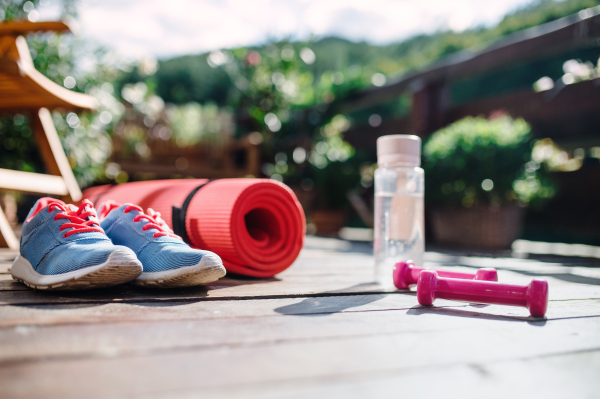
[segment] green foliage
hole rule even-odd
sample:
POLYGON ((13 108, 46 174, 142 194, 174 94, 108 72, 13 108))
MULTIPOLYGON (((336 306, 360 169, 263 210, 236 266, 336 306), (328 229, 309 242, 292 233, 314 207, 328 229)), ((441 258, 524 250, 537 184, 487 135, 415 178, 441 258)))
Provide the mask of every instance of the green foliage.
MULTIPOLYGON (((160 61, 158 69, 153 77, 156 81, 156 94, 162 98, 166 103, 183 104, 190 102, 196 102, 200 103, 213 102, 220 106, 226 105, 228 92, 232 84, 227 73, 220 69, 211 68, 207 62, 208 53, 198 56, 184 56, 160 61)), ((122 84, 136 82, 144 79, 137 70, 133 71, 125 76, 122 84)))
POLYGON ((507 116, 501 116, 490 120, 480 117, 467 117, 433 134, 423 147, 423 166, 426 172, 426 197, 429 203, 437 205, 460 205, 467 207, 479 204, 500 204, 519 200, 524 203, 540 198, 549 198, 554 194, 553 187, 544 175, 540 163, 531 159, 532 144, 529 125, 522 119, 514 120, 507 116))
POLYGON ((445 55, 476 46, 481 46, 509 34, 522 30, 533 27, 576 13, 581 10, 600 5, 600 0, 537 0, 507 15, 495 26, 489 28, 485 27, 477 27, 460 32, 444 31, 428 35, 419 35, 402 42, 382 47, 379 60, 375 61, 381 65, 388 65, 384 73, 395 74, 400 74, 420 68, 445 55), (389 61, 384 60, 389 56, 389 61))
POLYGON ((233 124, 231 112, 226 108, 220 109, 214 104, 201 105, 195 102, 191 102, 187 104, 180 106, 171 105, 166 108, 166 112, 175 143, 181 147, 191 146, 199 143, 208 141, 214 144, 219 144, 224 145, 225 135, 222 133, 233 132, 233 124))
POLYGON ((33 132, 29 123, 29 118, 22 114, 18 114, 11 118, 5 118, 0 121, 0 141, 3 145, 0 148, 0 167, 2 168, 33 172, 41 169, 41 160, 36 148, 31 145, 33 132))
MULTIPOLYGON (((475 46, 482 46, 508 34, 567 16, 587 8, 599 5, 600 0, 538 0, 505 16, 495 27, 477 27, 460 32, 442 31, 427 35, 418 35, 401 42, 382 46, 372 45, 364 42, 356 43, 341 38, 331 37, 320 38, 309 43, 270 43, 260 47, 244 48, 225 52, 229 54, 236 54, 236 62, 241 60, 240 55, 256 50, 262 56, 273 53, 272 47, 292 46, 296 55, 289 65, 293 68, 301 66, 303 71, 311 74, 314 83, 328 80, 327 76, 339 72, 343 73, 346 81, 358 83, 357 87, 367 87, 374 73, 380 72, 392 78, 423 67, 443 56, 475 46), (298 52, 306 45, 315 53, 315 60, 312 64, 299 63, 298 52)), ((160 67, 157 73, 157 94, 167 102, 182 104, 192 101, 200 103, 215 102, 220 106, 231 103, 230 93, 239 88, 236 75, 222 68, 213 68, 209 66, 211 54, 201 54, 160 61, 160 67)), ((487 92, 501 92, 508 87, 529 87, 539 76, 530 76, 529 70, 540 66, 536 64, 523 73, 521 71, 505 73, 509 81, 500 81, 496 75, 483 82, 476 81, 465 88, 459 87, 459 97, 485 97, 487 92)), ((404 116, 408 106, 403 102, 380 106, 376 109, 359 111, 348 116, 354 121, 362 123, 374 112, 383 118, 404 116)), ((314 103, 323 103, 322 99, 316 94, 314 103)), ((135 82, 134 72, 126 82, 135 82)), ((344 94, 340 91, 334 99, 340 99, 344 94)), ((318 123, 327 123, 328 118, 318 123)))
MULTIPOLYGON (((292 43, 282 42, 272 43, 259 51, 241 48, 232 52, 224 51, 211 53, 207 60, 212 65, 226 71, 234 86, 229 90, 228 103, 236 111, 237 133, 239 137, 254 132, 260 135, 262 153, 266 161, 274 160, 276 154, 283 152, 290 161, 293 150, 303 141, 310 142, 312 137, 318 142, 329 141, 326 145, 336 147, 330 155, 337 151, 339 160, 346 160, 352 155, 348 145, 342 143, 340 126, 349 127, 345 117, 330 113, 328 107, 317 107, 323 103, 331 103, 337 98, 343 98, 352 92, 364 88, 371 78, 365 75, 360 68, 347 68, 336 71, 326 71, 317 77, 309 70, 315 59, 311 43, 292 43), (312 109, 309 115, 303 111, 308 108, 312 109)), ((286 166, 280 165, 278 172, 267 164, 265 168, 267 175, 277 174, 280 178, 290 176, 297 170, 291 162, 286 166)))
POLYGON ((358 164, 355 159, 351 159, 345 162, 330 162, 323 168, 314 168, 314 180, 316 187, 320 188, 319 195, 316 206, 321 209, 336 210, 341 210, 346 209, 349 205, 347 197, 347 193, 356 188, 360 181, 360 177, 357 172, 358 164))
POLYGON ((260 142, 263 162, 262 170, 267 176, 291 184, 297 184, 302 180, 313 179, 319 193, 318 206, 330 208, 342 208, 347 204, 346 193, 361 180, 357 168, 346 162, 354 156, 354 149, 342 139, 341 133, 350 126, 346 116, 334 114, 335 107, 324 107, 319 105, 332 103, 338 98, 344 98, 354 91, 362 89, 369 84, 373 71, 356 66, 350 67, 339 65, 337 71, 327 70, 316 76, 310 69, 318 57, 312 49, 314 43, 292 43, 281 41, 272 43, 260 49, 239 48, 233 51, 220 51, 211 53, 205 60, 210 66, 226 72, 232 85, 228 90, 228 105, 236 111, 237 136, 251 135, 252 142, 260 142))
MULTIPOLYGON (((86 93, 96 97, 99 102, 99 108, 96 112, 79 115, 72 113, 53 113, 53 119, 63 146, 79 184, 84 186, 104 175, 104 164, 111 152, 111 144, 108 132, 123 113, 122 105, 112 96, 113 86, 109 82, 116 80, 120 76, 120 71, 115 64, 111 53, 105 49, 94 48, 68 34, 44 33, 29 34, 27 40, 36 69, 60 86, 68 86, 72 90, 86 93), (68 76, 75 86, 66 83, 68 76)), ((0 136, 4 145, 0 147, 0 168, 42 172, 44 168, 32 135, 29 115, 18 114, 14 116, 4 116, 0 121, 0 136)), ((5 20, 27 18, 26 9, 39 7, 39 1, 33 1, 32 5, 25 1, 0 1, 0 8, 5 20)), ((73 18, 75 14, 74 1, 64 0, 62 4, 63 10, 63 18, 73 18)))
MULTIPOLYGON (((355 150, 342 140, 342 132, 352 124, 365 124, 373 113, 385 119, 405 116, 409 107, 409 99, 405 97, 342 116, 337 108, 337 102, 370 85, 374 73, 396 76, 422 67, 443 56, 474 46, 481 46, 504 35, 565 16, 600 3, 594 0, 574 0, 558 1, 540 0, 508 15, 495 28, 478 27, 461 32, 443 31, 428 35, 419 35, 399 43, 382 46, 351 42, 344 39, 328 37, 306 43, 277 42, 258 47, 227 50, 200 55, 180 57, 161 62, 157 77, 157 94, 169 101, 182 104, 192 101, 203 103, 214 102, 221 106, 226 104, 235 110, 237 135, 258 134, 262 143, 263 174, 295 184, 304 178, 314 178, 322 206, 343 206, 348 185, 341 184, 340 170, 351 171, 352 181, 360 177, 355 160, 355 150), (293 154, 299 145, 306 154, 302 162, 293 162, 293 154), (300 54, 307 47, 314 55, 312 62, 304 62, 300 54)), ((528 201, 544 194, 544 188, 534 188, 530 175, 526 178, 524 164, 531 151, 526 138, 511 137, 522 144, 505 144, 490 132, 474 141, 475 146, 486 140, 494 143, 487 151, 474 157, 496 158, 491 152, 514 145, 514 151, 498 160, 500 168, 478 169, 477 181, 465 181, 459 175, 453 176, 452 191, 439 200, 465 205, 480 202, 528 201), (481 188, 484 173, 493 176, 494 190, 486 191, 481 188), (513 185, 518 179, 529 179, 525 189, 524 183, 516 183, 517 193, 513 185)), ((459 83, 457 92, 465 98, 484 97, 487 91, 501 91, 516 85, 529 87, 540 76, 526 72, 515 77, 508 73, 508 81, 500 81, 496 76, 492 84, 459 83)), ((523 122, 515 122, 505 129, 523 133, 523 122)), ((494 131, 494 127, 486 128, 479 126, 473 130, 494 131)), ((534 172, 538 182, 540 173, 534 172)))
MULTIPOLYGON (((125 98, 139 114, 138 129, 150 129, 157 133, 165 127, 159 122, 172 123, 172 140, 192 144, 211 135, 217 123, 228 124, 229 111, 222 108, 229 105, 236 123, 237 137, 252 134, 255 141, 262 141, 263 170, 268 175, 293 183, 311 175, 322 192, 333 192, 334 185, 322 176, 329 173, 334 180, 344 164, 351 165, 353 179, 359 176, 355 150, 342 140, 342 132, 352 123, 364 124, 373 113, 379 114, 383 119, 404 116, 410 104, 406 97, 343 116, 336 107, 339 101, 370 85, 374 74, 379 73, 392 77, 423 67, 438 58, 470 47, 483 45, 504 35, 562 17, 599 4, 599 0, 539 0, 508 15, 495 27, 478 27, 461 32, 442 31, 429 35, 419 35, 399 43, 377 46, 333 37, 294 43, 285 40, 252 48, 242 48, 161 61, 157 73, 141 67, 124 72, 111 53, 100 49, 93 49, 69 35, 43 34, 29 35, 28 40, 36 68, 57 84, 64 85, 68 76, 75 80, 74 90, 98 97, 101 109, 97 112, 69 119, 69 115, 53 114, 63 144, 80 183, 84 185, 103 176, 102 164, 110 152, 109 134, 119 125, 124 133, 131 124, 118 124, 126 111, 117 99, 130 88, 142 82, 146 91, 139 102, 125 98), (166 121, 158 121, 163 113, 161 98, 180 107, 166 107, 166 121), (294 161, 293 152, 302 148, 306 154, 300 162, 294 161), (200 119, 199 127, 191 128, 189 121, 200 119), (312 60, 301 56, 303 51, 313 54, 312 60)), ((542 196, 543 188, 535 189, 530 171, 535 169, 536 180, 541 172, 530 164, 530 168, 508 169, 506 181, 493 179, 495 189, 481 192, 481 183, 457 183, 448 197, 455 203, 493 202, 542 196), (523 184, 512 185, 517 178, 528 181, 526 191, 523 184), (475 191, 467 190, 472 184, 475 191)), ((43 170, 33 141, 27 114, 0 119, 0 167, 27 170, 43 170)), ((510 82, 492 78, 496 85, 476 81, 462 85, 463 99, 485 96, 480 90, 501 90, 517 85, 530 85, 532 77, 524 73, 509 73, 510 82)), ((0 15, 3 19, 26 18, 25 0, 0 0, 0 15)), ((62 0, 63 16, 76 18, 76 1, 62 0)), ((142 135, 134 132, 135 150, 144 150, 142 135)), ((325 203, 340 203, 345 188, 338 190, 338 200, 323 199, 325 203)), ((554 62, 547 73, 550 77, 563 64, 554 62)), ((527 151, 510 157, 529 156, 527 151)))
POLYGON ((550 0, 537 0, 505 16, 499 24, 490 30, 490 35, 497 36, 501 36, 516 32, 524 29, 537 26, 578 12, 582 10, 600 5, 600 1, 596 0, 566 0, 562 1, 550 0))
POLYGON ((57 112, 53 112, 53 121, 58 133, 74 173, 80 185, 84 186, 94 181, 100 176, 104 176, 104 166, 112 149, 111 139, 105 129, 105 125, 99 121, 99 114, 86 114, 78 116, 74 113, 70 113, 65 116, 57 112))

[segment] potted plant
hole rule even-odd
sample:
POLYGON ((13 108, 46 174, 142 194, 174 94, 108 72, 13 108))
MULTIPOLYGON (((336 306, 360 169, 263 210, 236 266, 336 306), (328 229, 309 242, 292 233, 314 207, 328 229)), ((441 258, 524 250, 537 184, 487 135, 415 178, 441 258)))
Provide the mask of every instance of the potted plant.
POLYGON ((480 117, 466 117, 438 131, 431 136, 423 148, 423 166, 425 170, 426 192, 425 196, 434 237, 439 244, 486 249, 508 249, 512 242, 520 236, 524 208, 533 201, 552 197, 554 193, 553 185, 544 172, 543 165, 531 158, 532 150, 531 127, 522 119, 513 119, 505 114, 492 119, 480 117))

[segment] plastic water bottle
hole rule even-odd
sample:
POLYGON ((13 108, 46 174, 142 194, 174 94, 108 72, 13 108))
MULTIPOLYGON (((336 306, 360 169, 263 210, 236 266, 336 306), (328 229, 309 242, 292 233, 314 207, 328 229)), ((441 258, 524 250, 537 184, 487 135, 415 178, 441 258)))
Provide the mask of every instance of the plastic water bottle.
POLYGON ((424 170, 420 168, 421 138, 411 135, 389 135, 380 137, 377 142, 378 168, 375 172, 375 215, 374 238, 375 278, 378 283, 386 287, 393 287, 392 275, 395 262, 412 260, 416 266, 422 266, 424 250, 424 170))

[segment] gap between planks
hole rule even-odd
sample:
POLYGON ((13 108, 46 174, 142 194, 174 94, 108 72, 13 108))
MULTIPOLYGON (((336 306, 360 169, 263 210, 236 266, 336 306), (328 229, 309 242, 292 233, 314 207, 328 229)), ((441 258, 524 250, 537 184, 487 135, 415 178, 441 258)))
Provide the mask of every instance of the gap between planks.
MULTIPOLYGON (((346 295, 267 299, 250 299, 223 301, 191 301, 176 303, 141 302, 132 304, 122 303, 112 303, 77 305, 69 304, 53 305, 8 305, 0 309, 0 328, 10 328, 20 325, 38 325, 85 324, 119 322, 187 320, 257 317, 265 316, 318 315, 352 312, 387 311, 418 309, 422 312, 443 312, 442 308, 464 308, 482 318, 488 317, 531 322, 538 322, 543 319, 531 317, 526 309, 522 308, 497 305, 482 305, 443 300, 437 301, 435 307, 427 308, 419 306, 413 295, 404 295, 375 294, 371 295, 346 295)), ((550 304, 546 319, 570 318, 600 314, 600 299, 584 299, 582 300, 558 301, 550 304)))
MULTIPOLYGON (((100 290, 69 292, 50 292, 26 290, 22 291, 0 291, 0 313, 3 306, 16 305, 100 304, 105 303, 138 303, 143 302, 172 303, 196 301, 228 301, 262 299, 301 298, 336 296, 383 294, 404 295, 414 295, 414 292, 382 288, 374 283, 341 285, 337 282, 331 282, 321 285, 320 289, 315 289, 315 285, 308 282, 282 281, 281 284, 261 283, 262 286, 245 285, 231 286, 213 286, 193 287, 185 289, 161 290, 143 289, 130 286, 122 286, 100 290)), ((550 285, 550 301, 593 299, 600 298, 600 286, 579 284, 554 284, 548 278, 550 285)))

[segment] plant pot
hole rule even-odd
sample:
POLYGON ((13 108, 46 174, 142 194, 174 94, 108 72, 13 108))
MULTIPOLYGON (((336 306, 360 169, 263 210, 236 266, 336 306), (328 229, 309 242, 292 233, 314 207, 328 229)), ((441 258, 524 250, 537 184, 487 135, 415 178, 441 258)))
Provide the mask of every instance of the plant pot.
POLYGON ((499 207, 483 206, 475 206, 471 208, 458 208, 450 207, 434 209, 431 214, 431 224, 436 243, 443 245, 465 248, 484 249, 509 249, 511 245, 520 235, 524 213, 522 208, 516 205, 504 205, 499 207))
POLYGON ((338 231, 344 226, 347 218, 345 211, 331 210, 314 210, 312 217, 312 221, 316 228, 316 234, 321 235, 332 236, 337 235, 338 231))

